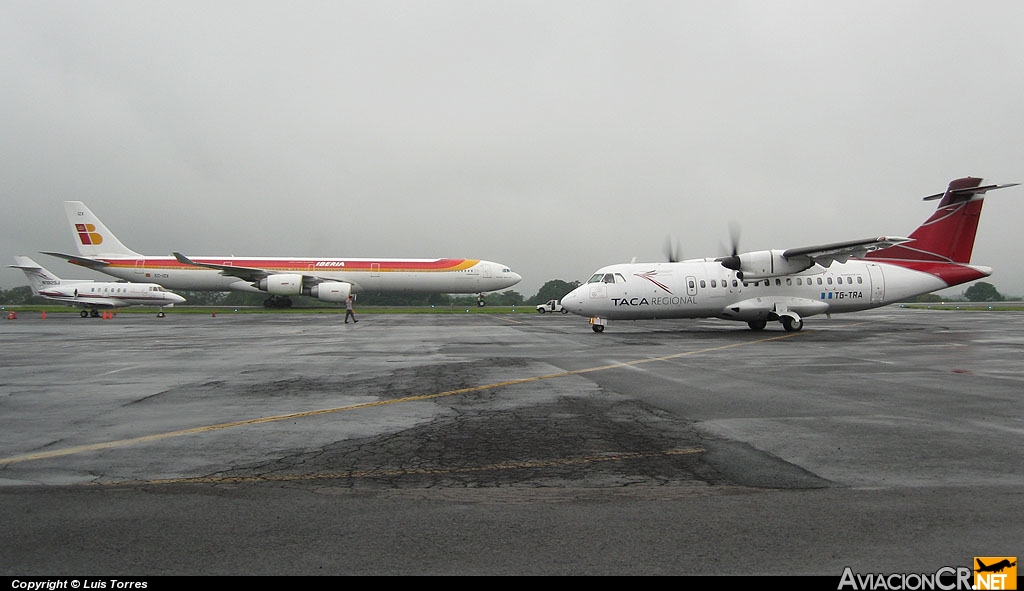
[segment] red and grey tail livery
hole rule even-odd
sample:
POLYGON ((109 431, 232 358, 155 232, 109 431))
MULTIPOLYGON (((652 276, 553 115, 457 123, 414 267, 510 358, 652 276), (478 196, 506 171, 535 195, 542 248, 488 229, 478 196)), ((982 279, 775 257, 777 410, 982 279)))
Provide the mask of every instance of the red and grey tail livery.
POLYGON ((954 263, 970 263, 985 192, 992 190, 1014 186, 1018 183, 998 185, 983 185, 983 179, 971 177, 952 180, 945 192, 925 197, 925 201, 941 199, 937 209, 926 221, 909 236, 912 242, 867 254, 867 258, 883 259, 891 262, 897 260, 954 263))
POLYGON ((909 236, 909 242, 866 254, 865 258, 872 259, 935 275, 951 286, 982 278, 991 274, 991 268, 970 265, 971 258, 985 195, 988 191, 1014 186, 1018 184, 985 184, 982 178, 966 177, 951 181, 946 191, 925 197, 926 201, 941 199, 935 212, 909 236))

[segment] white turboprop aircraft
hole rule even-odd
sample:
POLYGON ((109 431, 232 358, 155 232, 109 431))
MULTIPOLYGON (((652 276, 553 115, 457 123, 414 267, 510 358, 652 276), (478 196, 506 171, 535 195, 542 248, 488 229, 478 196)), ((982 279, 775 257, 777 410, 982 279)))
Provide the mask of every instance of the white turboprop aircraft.
POLYGON ((267 307, 286 307, 291 305, 290 295, 307 295, 327 302, 344 302, 350 294, 396 292, 478 294, 478 306, 486 305, 482 294, 514 286, 522 278, 503 264, 475 259, 423 259, 319 258, 203 256, 187 257, 179 252, 169 256, 150 256, 137 253, 123 245, 114 235, 81 201, 67 201, 64 208, 80 255, 47 252, 43 253, 131 282, 154 282, 169 289, 207 291, 239 291, 268 294, 267 307))
POLYGON ((15 264, 9 267, 21 269, 29 280, 33 295, 41 296, 47 299, 82 308, 81 314, 82 318, 90 316, 99 317, 99 309, 115 309, 128 306, 150 306, 161 307, 157 317, 164 317, 163 308, 187 301, 184 297, 168 291, 158 284, 151 283, 99 282, 88 280, 62 280, 26 256, 14 256, 15 264))
POLYGON ((946 191, 923 199, 941 199, 935 213, 908 237, 881 237, 785 250, 766 250, 678 262, 617 264, 598 269, 587 282, 562 298, 561 304, 572 313, 589 317, 594 332, 602 332, 610 319, 716 318, 746 322, 753 331, 764 329, 768 321, 780 321, 786 331, 800 331, 804 317, 865 310, 986 277, 993 271, 989 267, 969 265, 985 192, 1017 184, 985 185, 981 179, 968 177, 951 181, 946 191))

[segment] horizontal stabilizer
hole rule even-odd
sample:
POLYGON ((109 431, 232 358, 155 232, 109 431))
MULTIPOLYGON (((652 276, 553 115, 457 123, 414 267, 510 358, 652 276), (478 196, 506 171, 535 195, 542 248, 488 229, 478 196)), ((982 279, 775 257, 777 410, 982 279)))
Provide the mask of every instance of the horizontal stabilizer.
POLYGON ((1020 183, 1001 184, 1003 185, 993 184, 980 186, 982 179, 969 177, 952 181, 945 192, 927 196, 922 199, 928 201, 944 198, 943 205, 960 200, 966 200, 976 195, 987 193, 987 191, 1016 186, 1020 183))
POLYGON ((111 265, 108 262, 75 255, 71 255, 57 252, 51 252, 41 251, 42 254, 46 254, 58 258, 63 259, 70 263, 86 267, 99 269, 111 265))

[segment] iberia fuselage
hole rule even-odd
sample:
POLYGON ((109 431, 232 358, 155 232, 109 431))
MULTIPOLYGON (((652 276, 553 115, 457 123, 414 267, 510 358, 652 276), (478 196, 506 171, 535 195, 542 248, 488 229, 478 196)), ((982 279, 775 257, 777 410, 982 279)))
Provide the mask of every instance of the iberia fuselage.
MULTIPOLYGON (((292 275, 313 276, 322 280, 352 284, 352 293, 371 292, 475 293, 499 290, 515 285, 521 278, 507 267, 490 261, 471 259, 384 259, 296 258, 275 257, 255 258, 197 256, 190 259, 195 262, 230 267, 263 269, 268 272, 267 279, 292 275)), ((275 290, 259 289, 259 281, 251 281, 210 268, 182 263, 174 257, 147 257, 95 257, 100 266, 84 265, 128 281, 156 282, 169 289, 226 291, 230 290, 273 294, 275 290)))
POLYGON ((430 293, 479 294, 478 305, 484 305, 483 293, 512 287, 522 279, 506 265, 485 260, 456 258, 418 259, 283 257, 189 256, 174 251, 173 256, 153 256, 141 254, 125 246, 83 202, 66 201, 65 212, 79 255, 51 252, 44 253, 131 282, 153 282, 170 289, 194 291, 238 291, 269 294, 267 305, 290 306, 290 296, 305 295, 329 302, 344 302, 352 293, 430 293))

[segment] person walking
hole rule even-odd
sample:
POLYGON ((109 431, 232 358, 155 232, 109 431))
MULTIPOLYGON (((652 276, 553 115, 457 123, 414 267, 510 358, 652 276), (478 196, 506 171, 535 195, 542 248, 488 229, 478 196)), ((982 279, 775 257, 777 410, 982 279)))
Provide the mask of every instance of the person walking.
POLYGON ((353 303, 353 296, 349 295, 346 300, 346 310, 345 323, 347 324, 351 316, 353 323, 358 322, 354 316, 353 303))

